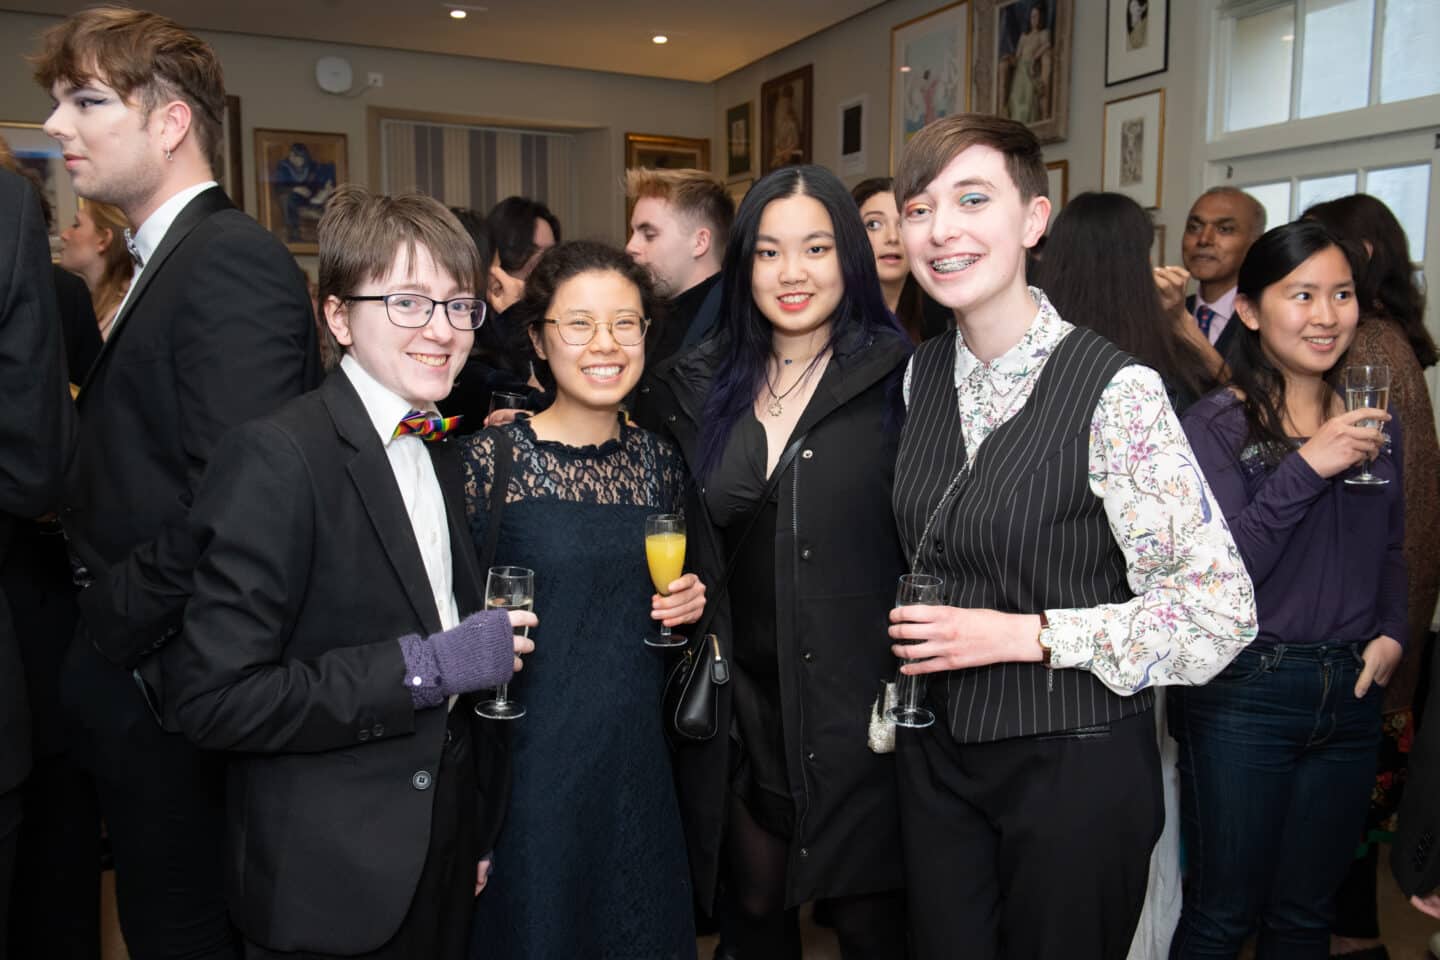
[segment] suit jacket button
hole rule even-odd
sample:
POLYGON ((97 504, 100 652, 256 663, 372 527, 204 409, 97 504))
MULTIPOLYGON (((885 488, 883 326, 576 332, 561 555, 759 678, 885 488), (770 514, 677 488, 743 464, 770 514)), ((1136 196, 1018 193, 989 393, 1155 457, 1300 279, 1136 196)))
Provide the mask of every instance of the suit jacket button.
POLYGON ((800 553, 801 558, 807 560, 811 558, 812 552, 810 548, 803 548, 800 553))
POLYGON ((431 774, 427 771, 421 770, 415 773, 412 777, 412 785, 415 789, 423 791, 429 789, 433 781, 431 774))
POLYGON ((802 451, 801 455, 803 459, 812 459, 814 454, 812 449, 806 449, 802 451))

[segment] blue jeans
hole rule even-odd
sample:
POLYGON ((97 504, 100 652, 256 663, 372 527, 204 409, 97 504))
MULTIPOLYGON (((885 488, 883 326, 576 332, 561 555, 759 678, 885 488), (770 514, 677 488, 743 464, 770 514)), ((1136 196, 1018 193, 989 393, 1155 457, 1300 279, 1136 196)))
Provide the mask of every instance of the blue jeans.
POLYGON ((1345 874, 1364 823, 1377 763, 1382 690, 1374 686, 1358 701, 1352 692, 1363 665, 1358 642, 1313 646, 1282 645, 1243 651, 1226 670, 1204 687, 1175 689, 1171 700, 1170 727, 1180 746, 1182 841, 1187 864, 1182 914, 1170 952, 1171 960, 1235 958, 1247 936, 1258 926, 1257 960, 1327 957, 1335 894, 1345 874))

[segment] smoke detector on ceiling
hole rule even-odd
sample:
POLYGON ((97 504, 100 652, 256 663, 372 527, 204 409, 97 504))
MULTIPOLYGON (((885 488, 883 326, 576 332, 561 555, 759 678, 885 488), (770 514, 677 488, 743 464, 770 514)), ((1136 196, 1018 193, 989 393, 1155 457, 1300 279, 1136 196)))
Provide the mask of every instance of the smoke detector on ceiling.
POLYGON ((327 56, 317 59, 315 66, 315 75, 317 84, 322 91, 332 94, 343 94, 350 90, 353 82, 353 73, 349 60, 338 56, 327 56))

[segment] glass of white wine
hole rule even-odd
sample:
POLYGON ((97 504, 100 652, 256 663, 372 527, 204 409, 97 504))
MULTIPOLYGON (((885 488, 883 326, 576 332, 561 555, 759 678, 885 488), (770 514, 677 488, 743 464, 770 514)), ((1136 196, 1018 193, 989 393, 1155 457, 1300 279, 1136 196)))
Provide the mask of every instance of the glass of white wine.
MULTIPOLYGON (((1346 410, 1369 408, 1387 410, 1391 378, 1391 371, 1387 365, 1350 365, 1343 370, 1346 410)), ((1354 485, 1384 485, 1390 482, 1386 479, 1370 473, 1370 462, 1367 458, 1361 473, 1355 476, 1345 478, 1344 483, 1354 485)), ((1359 427, 1381 428, 1378 420, 1367 419, 1358 422, 1359 427)))
MULTIPOLYGON (((909 728, 926 728, 935 722, 934 712, 921 705, 924 692, 924 677, 897 673, 896 705, 887 711, 887 718, 895 722, 897 726, 909 728)), ((900 577, 897 588, 896 607, 914 605, 938 605, 944 602, 943 590, 944 582, 940 577, 921 574, 905 574, 900 577)), ((907 641, 907 645, 918 641, 907 641)))
MULTIPOLYGON (((534 593, 534 571, 527 568, 511 566, 496 566, 488 571, 485 594, 486 609, 497 610, 532 610, 534 593)), ((503 684, 496 688, 494 697, 476 705, 475 712, 485 718, 499 720, 513 720, 525 716, 525 708, 508 697, 508 684, 503 684)), ((528 626, 521 629, 528 638, 528 626)))
MULTIPOLYGON (((683 575, 686 541, 685 518, 679 514, 658 514, 647 516, 645 524, 645 543, 647 562, 653 584, 660 596, 667 596, 669 585, 683 575)), ((651 647, 666 648, 683 646, 688 642, 685 637, 674 633, 662 622, 657 633, 648 633, 644 642, 651 647)))

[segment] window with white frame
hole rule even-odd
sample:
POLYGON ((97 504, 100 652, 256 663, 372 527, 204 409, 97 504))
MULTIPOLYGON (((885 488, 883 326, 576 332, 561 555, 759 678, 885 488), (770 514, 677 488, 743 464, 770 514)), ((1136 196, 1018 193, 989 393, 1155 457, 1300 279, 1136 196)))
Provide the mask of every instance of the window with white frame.
POLYGON ((1440 86, 1440 0, 1257 0, 1228 6, 1220 24, 1222 109, 1217 116, 1219 132, 1231 132, 1438 94, 1440 86))

